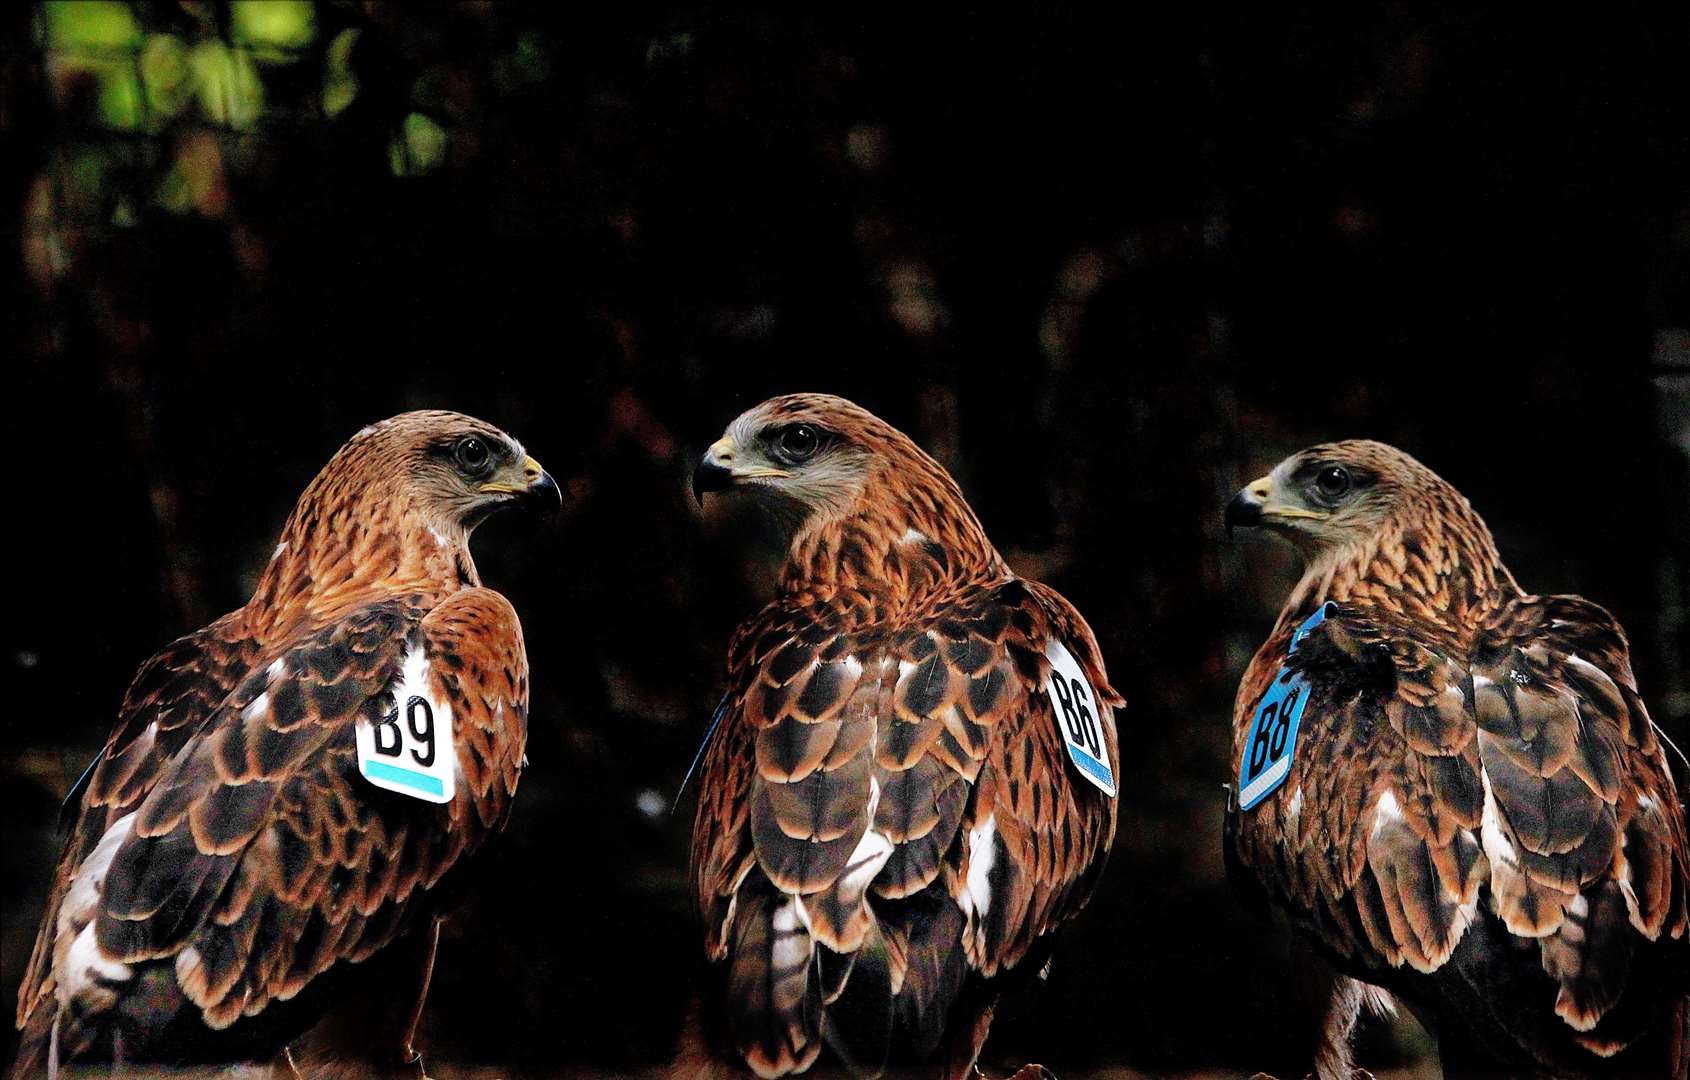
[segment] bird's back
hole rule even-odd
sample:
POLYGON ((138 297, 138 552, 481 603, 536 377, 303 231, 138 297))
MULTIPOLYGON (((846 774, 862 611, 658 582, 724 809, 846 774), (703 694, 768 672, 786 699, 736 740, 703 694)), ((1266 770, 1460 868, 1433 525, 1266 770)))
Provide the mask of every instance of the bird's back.
POLYGON ((1235 853, 1297 924, 1348 974, 1393 990, 1438 1021, 1447 1069, 1473 1062, 1568 1075, 1661 1075, 1676 1053, 1682 1066, 1682 1002, 1690 975, 1690 922, 1686 915, 1687 851, 1683 816, 1662 745, 1633 682, 1623 631, 1607 612, 1582 598, 1519 596, 1459 632, 1375 607, 1337 604, 1294 650, 1285 628, 1258 654, 1240 689, 1234 720, 1234 769, 1245 776, 1260 715, 1291 686, 1305 694, 1288 773, 1271 795, 1234 812, 1235 853))
POLYGON ((886 618, 871 596, 776 603, 742 629, 730 659, 732 685, 721 730, 708 751, 694 838, 694 870, 709 956, 725 962, 725 1016, 743 1058, 761 1073, 789 1072, 805 1067, 827 1046, 846 1064, 873 1071, 889 1060, 922 1061, 942 1052, 969 1068, 978 1049, 973 1019, 956 1013, 988 1009, 993 996, 979 987, 1023 962, 1044 934, 1079 909, 1088 895, 1113 831, 1114 801, 1074 775, 1045 686, 1052 673, 1046 645, 1053 635, 1086 660, 1089 682, 1107 695, 1090 709, 1103 762, 1116 768, 1111 699, 1085 625, 1055 593, 1014 580, 968 588, 908 615, 886 618), (964 1048, 945 1051, 951 1036, 964 1048))
POLYGON ((20 1077, 45 1067, 52 1020, 57 1014, 54 943, 59 933, 58 917, 77 873, 115 822, 134 812, 156 784, 166 763, 196 734, 202 724, 248 672, 259 651, 258 641, 242 631, 239 610, 171 643, 141 665, 127 690, 113 731, 76 786, 68 793, 61 816, 61 849, 39 933, 18 994, 16 1025, 23 1032, 17 1068, 20 1077))
POLYGON ((35 1075, 57 1060, 218 1062, 268 1059, 320 1018, 355 977, 369 977, 376 954, 422 930, 459 895, 468 857, 502 824, 516 785, 526 730, 526 666, 514 612, 496 592, 470 588, 450 594, 384 597, 261 647, 238 635, 239 620, 224 620, 173 645, 142 668, 118 726, 81 797, 19 1007, 26 1040, 17 1075, 35 1075), (412 729, 419 762, 394 790, 377 786, 383 765, 367 761, 355 727, 412 729), (420 797, 407 788, 452 783, 420 797))

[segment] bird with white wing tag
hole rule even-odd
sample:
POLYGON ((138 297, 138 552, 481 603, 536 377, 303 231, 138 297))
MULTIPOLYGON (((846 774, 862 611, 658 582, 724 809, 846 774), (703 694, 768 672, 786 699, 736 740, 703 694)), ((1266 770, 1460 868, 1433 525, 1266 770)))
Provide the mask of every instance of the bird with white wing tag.
POLYGON ((740 626, 729 649, 727 698, 704 754, 691 869, 713 979, 681 1051, 681 1075, 790 1075, 827 1063, 864 1075, 918 1068, 923 1075, 972 1076, 1002 990, 1044 966, 1057 929, 1082 909, 1100 876, 1115 828, 1119 696, 1111 689, 1093 635, 1076 610, 1053 590, 1010 571, 948 473, 906 436, 860 407, 835 396, 800 394, 774 398, 734 419, 694 473, 696 492, 733 491, 757 498, 794 527, 775 599, 740 626))

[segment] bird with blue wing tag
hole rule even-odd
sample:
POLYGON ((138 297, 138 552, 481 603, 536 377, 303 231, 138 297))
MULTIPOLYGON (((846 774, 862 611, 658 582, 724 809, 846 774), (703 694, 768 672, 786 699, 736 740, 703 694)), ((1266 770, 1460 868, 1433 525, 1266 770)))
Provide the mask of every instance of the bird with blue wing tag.
POLYGON ((1409 455, 1374 441, 1319 445, 1294 455, 1237 494, 1225 513, 1229 527, 1261 527, 1292 541, 1306 567, 1239 686, 1233 716, 1233 763, 1241 794, 1225 825, 1228 870, 1242 878, 1240 896, 1266 897, 1323 960, 1333 999, 1312 1042, 1316 1076, 1326 1080, 1351 1076, 1351 1034, 1363 1000, 1393 994, 1435 1031, 1446 1076, 1685 1077, 1690 1069, 1690 846, 1665 740, 1651 720, 1634 679, 1625 635, 1610 613, 1582 597, 1528 595, 1503 564, 1487 526, 1459 492, 1409 455))
MULTIPOLYGON (((1308 679, 1287 664, 1281 667, 1255 710, 1254 718, 1245 736, 1246 752, 1241 763, 1238 784, 1238 801, 1241 809, 1249 810, 1277 788, 1288 775, 1301 717, 1308 700, 1308 679)), ((1304 638, 1325 620, 1334 605, 1326 604, 1317 609, 1294 633, 1287 651, 1287 662, 1304 638)))

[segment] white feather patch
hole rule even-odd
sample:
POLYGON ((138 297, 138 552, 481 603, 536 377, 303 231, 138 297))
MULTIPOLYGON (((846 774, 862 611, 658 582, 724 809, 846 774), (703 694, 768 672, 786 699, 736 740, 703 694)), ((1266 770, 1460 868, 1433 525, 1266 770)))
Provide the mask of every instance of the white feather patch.
POLYGON ((1518 855, 1501 824, 1500 813, 1486 771, 1481 767, 1480 773, 1484 794, 1484 801, 1481 820, 1481 843, 1494 874, 1499 866, 1509 873, 1518 873, 1518 855))
POLYGON ((1375 815, 1370 838, 1377 838, 1386 826, 1392 823, 1401 821, 1403 816, 1399 804, 1396 799, 1393 792, 1388 790, 1382 794, 1375 807, 1375 815))
POLYGON ((848 858, 846 869, 839 882, 841 897, 852 903, 862 895, 893 853, 894 845, 887 837, 873 829, 872 825, 880 797, 880 787, 877 779, 870 777, 870 797, 864 817, 870 824, 848 858))
POLYGON ((772 966, 777 981, 792 977, 792 973, 803 974, 803 966, 807 964, 813 950, 809 915, 799 897, 793 896, 775 908, 770 924, 774 935, 771 951, 772 966))
POLYGON ((964 896, 970 909, 976 916, 983 916, 989 911, 992 900, 990 874, 995 865, 995 813, 969 833, 970 856, 964 896))
POLYGON ((61 1003, 68 1005, 68 1001, 82 994, 96 981, 126 981, 132 977, 132 969, 127 965, 106 957, 100 949, 96 939, 95 922, 90 921, 75 938, 67 951, 63 967, 64 981, 59 984, 61 1003))
POLYGON ((132 968, 101 953, 95 935, 95 921, 107 872, 116 853, 132 830, 135 814, 131 813, 120 818, 109 827, 93 851, 80 867, 58 910, 56 922, 54 970, 57 997, 61 1007, 68 1008, 72 999, 97 986, 99 981, 125 981, 132 977, 132 968))

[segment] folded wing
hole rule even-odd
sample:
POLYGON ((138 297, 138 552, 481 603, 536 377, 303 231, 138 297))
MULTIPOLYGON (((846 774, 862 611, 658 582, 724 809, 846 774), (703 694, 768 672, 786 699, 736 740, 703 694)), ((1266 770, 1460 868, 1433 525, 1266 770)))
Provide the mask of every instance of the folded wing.
MULTIPOLYGON (((1114 702, 1084 623, 1053 592, 1013 582, 964 595, 919 624, 891 631, 861 626, 828 606, 773 608, 741 631, 731 657, 734 682, 724 723, 707 755, 693 845, 695 882, 706 923, 706 952, 727 964, 727 1014, 742 1056, 761 1075, 781 1075, 807 1067, 827 1044, 847 1064, 873 1072, 895 1052, 925 1057, 935 1051, 967 977, 990 977, 1019 964, 1035 941, 1083 906, 1113 833, 1114 803, 1072 772, 1043 684, 1049 673, 1044 644, 1052 633, 1065 636, 1107 702, 1114 702)), ((1113 716, 1106 704, 1102 720, 1115 764, 1113 716)))
MULTIPOLYGON (((1623 633, 1606 611, 1580 598, 1531 596, 1502 609, 1465 653, 1436 629, 1347 611, 1327 620, 1289 660, 1312 684, 1296 755, 1284 786, 1236 822, 1238 855, 1328 948, 1365 968, 1441 972, 1478 918, 1491 914, 1558 988, 1552 1007, 1580 1044, 1602 1055, 1619 1051, 1642 1024, 1625 1014, 1651 1011, 1669 989, 1658 975, 1685 964, 1687 841, 1665 755, 1634 686, 1623 633)), ((1240 695, 1234 733, 1240 733, 1285 655, 1284 641, 1271 642, 1259 653, 1240 695)))
MULTIPOLYGON (((447 878, 503 819, 518 776, 526 722, 526 669, 514 613, 498 594, 468 589, 429 611, 403 599, 372 604, 312 634, 246 675, 169 757, 139 803, 121 804, 88 857, 79 862, 50 918, 52 991, 61 1017, 60 1056, 98 1051, 118 1014, 136 1031, 159 1033, 178 1012, 192 1010, 215 1033, 294 997, 338 965, 357 964, 421 925, 443 902, 447 878), (442 805, 375 788, 360 773, 353 730, 359 719, 379 723, 395 709, 399 687, 434 701, 437 714, 452 717, 457 764, 457 797, 442 805)), ((93 803, 104 789, 97 771, 86 802, 93 803)))

